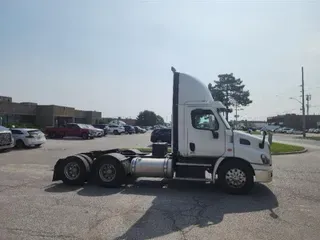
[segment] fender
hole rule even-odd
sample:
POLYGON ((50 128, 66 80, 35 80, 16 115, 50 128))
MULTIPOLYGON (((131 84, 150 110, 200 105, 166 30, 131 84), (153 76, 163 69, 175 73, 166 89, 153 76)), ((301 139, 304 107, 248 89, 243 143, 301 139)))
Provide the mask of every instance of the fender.
POLYGON ((216 162, 214 166, 213 172, 212 175, 212 183, 215 183, 216 178, 215 180, 215 178, 217 170, 220 164, 225 158, 226 157, 220 157, 216 162))
POLYGON ((252 163, 251 163, 246 160, 241 158, 231 157, 220 157, 217 161, 214 167, 212 177, 212 182, 215 183, 215 177, 218 169, 220 165, 224 160, 233 159, 233 161, 240 161, 244 162, 250 166, 253 173, 254 175, 255 173, 255 172, 252 166, 252 163))

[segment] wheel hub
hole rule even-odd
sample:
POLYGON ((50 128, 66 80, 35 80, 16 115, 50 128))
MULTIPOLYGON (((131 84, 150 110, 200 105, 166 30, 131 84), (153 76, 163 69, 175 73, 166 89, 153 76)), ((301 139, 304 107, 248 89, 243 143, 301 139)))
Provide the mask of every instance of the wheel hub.
POLYGON ((99 171, 99 175, 102 181, 103 180, 105 182, 110 182, 114 180, 116 176, 116 169, 114 165, 110 164, 104 164, 100 167, 99 171))
POLYGON ((225 176, 227 184, 232 187, 235 188, 240 188, 244 186, 246 182, 246 175, 241 169, 233 168, 228 171, 225 176))
POLYGON ((67 164, 64 169, 64 173, 67 179, 72 180, 74 180, 78 178, 80 174, 80 167, 78 163, 74 162, 71 162, 67 164))

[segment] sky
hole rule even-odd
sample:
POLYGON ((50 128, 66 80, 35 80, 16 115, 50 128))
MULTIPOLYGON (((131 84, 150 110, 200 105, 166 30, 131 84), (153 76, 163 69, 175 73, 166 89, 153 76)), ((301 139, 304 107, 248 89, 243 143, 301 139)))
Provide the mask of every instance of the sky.
POLYGON ((207 84, 217 79, 217 74, 232 73, 242 80, 250 94, 253 103, 239 112, 240 119, 257 120, 265 120, 269 116, 286 113, 299 113, 301 105, 290 97, 300 98, 301 66, 304 66, 306 94, 312 94, 310 114, 320 114, 320 1, 262 1, 164 0, 160 1, 142 0, 96 0, 92 1, 76 0, 27 0, 1 0, 0 8, 0 95, 11 96, 16 103, 24 101, 75 107, 76 109, 101 111, 104 117, 136 117, 139 112, 147 109, 154 111, 168 121, 171 115, 172 91, 172 73, 170 69, 173 65, 178 71, 191 74, 207 84))

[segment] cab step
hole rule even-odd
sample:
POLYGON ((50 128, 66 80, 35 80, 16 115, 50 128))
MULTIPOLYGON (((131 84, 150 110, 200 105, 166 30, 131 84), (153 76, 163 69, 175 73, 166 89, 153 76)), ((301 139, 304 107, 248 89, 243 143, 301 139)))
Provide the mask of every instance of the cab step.
POLYGON ((206 182, 212 182, 212 179, 210 178, 191 178, 177 177, 172 178, 175 180, 191 181, 206 182))

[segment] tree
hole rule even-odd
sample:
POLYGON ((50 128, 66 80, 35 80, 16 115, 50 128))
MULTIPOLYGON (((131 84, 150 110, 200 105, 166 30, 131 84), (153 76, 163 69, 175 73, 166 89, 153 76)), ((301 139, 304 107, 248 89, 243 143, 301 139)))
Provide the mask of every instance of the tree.
POLYGON ((157 116, 153 111, 145 110, 141 112, 140 112, 137 117, 136 120, 136 124, 140 126, 153 126, 157 124, 157 116))
POLYGON ((163 118, 159 115, 157 115, 156 118, 157 118, 156 121, 156 125, 161 125, 165 123, 163 118))
POLYGON ((213 82, 216 84, 214 86, 210 83, 208 87, 215 101, 221 101, 226 107, 226 118, 228 121, 228 116, 232 111, 232 106, 240 107, 241 106, 247 106, 253 102, 249 99, 250 93, 248 90, 244 90, 245 85, 244 85, 242 80, 238 78, 237 80, 232 73, 230 74, 222 74, 218 75, 219 80, 213 82))

